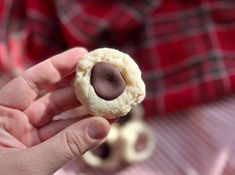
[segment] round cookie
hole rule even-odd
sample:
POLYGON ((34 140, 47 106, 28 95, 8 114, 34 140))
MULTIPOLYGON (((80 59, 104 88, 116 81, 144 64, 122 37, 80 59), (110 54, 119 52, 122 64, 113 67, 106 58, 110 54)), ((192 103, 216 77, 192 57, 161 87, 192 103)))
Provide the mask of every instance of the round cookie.
POLYGON ((141 104, 137 104, 139 105, 134 106, 130 111, 128 114, 123 117, 119 117, 118 121, 117 119, 117 124, 121 126, 122 126, 130 122, 138 120, 143 120, 144 116, 144 110, 141 104))
POLYGON ((101 48, 88 53, 84 57, 80 59, 76 69, 76 75, 74 83, 75 91, 78 100, 94 115, 104 116, 107 118, 115 116, 124 116, 130 111, 132 107, 141 102, 142 102, 145 96, 145 85, 141 77, 141 72, 138 66, 130 56, 124 53, 114 49, 106 48, 101 48))
POLYGON ((153 134, 153 132, 149 126, 142 121, 136 120, 135 121, 129 122, 121 128, 119 135, 119 145, 121 145, 122 154, 122 158, 125 162, 129 164, 142 161, 145 160, 150 157, 155 149, 156 141, 155 143, 155 138, 153 134))
POLYGON ((89 151, 86 152, 82 157, 85 163, 94 168, 103 169, 101 170, 111 171, 115 170, 121 166, 121 155, 120 151, 119 146, 117 143, 117 142, 119 135, 119 129, 113 125, 112 125, 111 129, 107 138, 105 142, 104 143, 93 150, 89 151))

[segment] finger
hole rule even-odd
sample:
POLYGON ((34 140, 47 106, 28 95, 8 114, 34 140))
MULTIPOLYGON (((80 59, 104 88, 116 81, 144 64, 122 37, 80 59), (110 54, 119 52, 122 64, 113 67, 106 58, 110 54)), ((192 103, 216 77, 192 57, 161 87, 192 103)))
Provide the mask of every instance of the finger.
POLYGON ((58 115, 56 115, 53 119, 57 120, 62 119, 74 118, 74 117, 78 118, 76 117, 82 118, 94 116, 91 113, 86 107, 82 106, 78 106, 78 107, 73 108, 66 111, 58 115))
MULTIPOLYGON (((1 133, 5 133, 3 131, 7 132, 8 133, 13 137, 18 140, 26 146, 29 146, 34 145, 40 143, 40 139, 38 137, 38 133, 36 128, 30 124, 26 115, 20 111, 15 109, 8 108, 6 107, 0 106, 0 128, 3 128, 4 130, 1 130, 1 133)), ((8 134, 8 138, 10 138, 9 136, 8 134)), ((3 136, 5 135, 6 137, 6 133, 3 136)), ((4 138, 0 138, 1 139, 3 139, 4 138)))
POLYGON ((21 148, 26 148, 26 146, 14 137, 4 130, 0 128, 0 147, 9 148, 18 148, 23 149, 21 148))
POLYGON ((119 119, 119 117, 117 117, 115 118, 107 119, 110 124, 112 124, 118 121, 119 119))
POLYGON ((46 124, 51 121, 54 116, 79 105, 80 105, 79 101, 76 98, 73 87, 69 87, 61 89, 60 89, 47 94, 32 103, 26 108, 24 112, 28 117, 30 122, 35 126, 40 127, 46 124))
POLYGON ((52 57, 42 62, 27 70, 21 75, 17 77, 11 81, 0 90, 0 105, 18 109, 23 110, 30 104, 34 101, 40 91, 49 85, 59 82, 62 78, 75 71, 76 66, 78 61, 83 55, 87 53, 86 49, 80 48, 75 48, 68 51, 62 53, 58 55, 52 57))
POLYGON ((24 152, 22 157, 21 164, 26 165, 25 168, 31 168, 31 170, 33 166, 33 171, 30 173, 36 175, 41 174, 53 174, 57 170, 63 166, 66 162, 82 154, 89 149, 90 149, 99 144, 108 134, 110 127, 109 123, 104 119, 100 117, 92 117, 80 121, 70 126, 53 137, 38 145, 30 148, 24 152))
POLYGON ((52 137, 56 134, 61 131, 67 127, 80 120, 82 119, 78 118, 72 118, 70 119, 65 119, 61 120, 53 121, 47 125, 39 129, 38 132, 39 136, 41 141, 44 141, 52 137))

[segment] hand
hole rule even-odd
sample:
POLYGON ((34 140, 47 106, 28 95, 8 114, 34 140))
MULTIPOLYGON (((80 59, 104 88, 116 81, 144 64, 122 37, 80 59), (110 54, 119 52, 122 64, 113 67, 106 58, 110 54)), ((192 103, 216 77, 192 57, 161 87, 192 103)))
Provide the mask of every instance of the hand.
POLYGON ((0 166, 1 174, 8 175, 50 175, 63 166, 68 161, 101 143, 108 133, 110 128, 109 122, 101 117, 92 117, 84 119, 69 119, 56 121, 52 120, 54 116, 79 105, 79 102, 76 100, 73 88, 69 87, 50 92, 40 98, 38 94, 47 87, 58 82, 68 75, 75 71, 76 65, 80 57, 86 53, 86 50, 81 48, 75 48, 68 51, 50 58, 27 70, 0 89, 0 166))

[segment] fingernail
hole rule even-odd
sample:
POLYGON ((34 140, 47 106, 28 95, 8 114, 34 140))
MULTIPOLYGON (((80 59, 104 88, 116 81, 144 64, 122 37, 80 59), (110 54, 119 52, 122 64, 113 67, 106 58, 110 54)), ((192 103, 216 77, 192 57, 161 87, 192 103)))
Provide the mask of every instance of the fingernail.
POLYGON ((110 128, 109 124, 106 120, 102 119, 104 120, 97 120, 91 123, 88 128, 88 135, 90 138, 98 140, 101 139, 105 138, 108 134, 110 128))

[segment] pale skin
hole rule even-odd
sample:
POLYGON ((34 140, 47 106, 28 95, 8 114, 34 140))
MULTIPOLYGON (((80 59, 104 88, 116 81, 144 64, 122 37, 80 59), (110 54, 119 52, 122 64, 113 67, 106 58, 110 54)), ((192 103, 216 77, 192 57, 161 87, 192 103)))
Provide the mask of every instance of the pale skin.
POLYGON ((73 88, 70 84, 65 88, 53 91, 48 93, 43 96, 38 97, 40 92, 50 85, 58 83, 66 76, 75 71, 76 64, 79 60, 87 51, 82 48, 75 48, 50 58, 42 62, 27 70, 0 89, 0 166, 1 174, 8 175, 50 175, 54 173, 64 165, 68 161, 82 154, 86 151, 94 147, 102 142, 109 133, 110 125, 108 121, 101 117, 91 117, 83 119, 76 118, 57 121, 52 121, 52 118, 56 115, 80 105, 75 96, 73 88))

